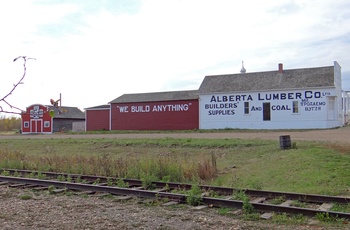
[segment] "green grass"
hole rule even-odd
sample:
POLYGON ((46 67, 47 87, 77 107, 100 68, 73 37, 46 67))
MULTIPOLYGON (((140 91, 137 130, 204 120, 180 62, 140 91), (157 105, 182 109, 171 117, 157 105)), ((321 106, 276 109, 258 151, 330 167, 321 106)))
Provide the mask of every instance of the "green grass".
POLYGON ((350 147, 332 145, 320 142, 297 141, 297 149, 285 150, 279 150, 279 141, 231 139, 162 138, 158 139, 105 139, 101 138, 89 139, 79 139, 75 138, 63 139, 0 139, 0 168, 34 169, 41 171, 54 171, 112 176, 141 179, 147 184, 150 178, 160 180, 166 178, 170 181, 189 182, 245 188, 297 192, 333 195, 350 195, 350 147))

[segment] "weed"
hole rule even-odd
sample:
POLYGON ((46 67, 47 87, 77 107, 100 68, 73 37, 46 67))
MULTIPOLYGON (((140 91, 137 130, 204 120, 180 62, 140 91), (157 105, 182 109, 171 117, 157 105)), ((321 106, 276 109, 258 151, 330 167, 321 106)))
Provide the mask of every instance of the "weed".
POLYGON ((316 215, 316 219, 317 219, 324 222, 334 222, 338 219, 335 217, 333 217, 328 214, 330 213, 317 213, 316 215))
POLYGON ((308 206, 303 202, 297 201, 293 201, 291 204, 291 206, 303 208, 306 208, 308 206))
POLYGON ((231 210, 230 208, 221 208, 218 210, 218 214, 221 215, 228 215, 231 210))
POLYGON ((243 199, 243 204, 242 208, 243 212, 245 215, 250 214, 252 214, 254 212, 254 208, 252 204, 249 201, 249 199, 246 195, 243 199))
POLYGON ((32 172, 27 176, 30 178, 35 178, 36 176, 34 171, 32 172))
POLYGON ((219 198, 220 196, 217 191, 216 193, 214 190, 210 190, 208 191, 207 192, 208 196, 211 197, 215 198, 219 198))
POLYGON ((202 192, 202 191, 198 185, 192 185, 190 191, 189 189, 186 193, 187 195, 186 200, 187 204, 194 206, 199 205, 201 204, 202 198, 201 196, 202 192))
POLYGON ((156 188, 154 184, 152 182, 156 181, 158 179, 155 176, 151 175, 143 174, 141 178, 141 180, 143 188, 148 189, 154 189, 156 188))
POLYGON ((334 205, 331 209, 333 211, 339 212, 343 212, 350 213, 350 203, 344 204, 338 204, 338 203, 334 205))
POLYGON ((301 214, 295 215, 289 215, 285 213, 275 213, 277 214, 273 215, 271 220, 273 223, 282 224, 305 224, 308 222, 308 218, 301 214))
POLYGON ((128 188, 129 186, 130 185, 121 178, 120 177, 117 181, 117 187, 122 188, 128 188))
POLYGON ((88 194, 82 194, 81 197, 85 198, 89 198, 88 194))
POLYGON ((114 186, 114 180, 112 178, 108 178, 107 181, 107 186, 111 186, 110 187, 114 186))
POLYGON ((49 194, 53 194, 55 189, 57 189, 52 185, 51 184, 48 188, 48 190, 49 194))
POLYGON ((277 197, 273 199, 270 201, 271 204, 278 205, 282 203, 286 200, 285 197, 277 197))
POLYGON ((76 183, 81 183, 82 179, 81 180, 81 176, 78 176, 75 180, 76 183))
POLYGON ((260 214, 258 213, 249 213, 242 216, 243 221, 244 220, 249 221, 256 221, 260 220, 260 214))
POLYGON ((57 178, 58 181, 66 181, 66 177, 63 175, 58 175, 57 178))
POLYGON ((42 172, 38 172, 37 175, 37 179, 41 179, 42 180, 46 179, 46 174, 42 174, 42 172))
POLYGON ((97 178, 93 184, 93 185, 97 185, 100 184, 100 178, 97 178))
POLYGON ((170 182, 170 175, 165 175, 167 176, 163 176, 161 181, 164 182, 170 182))
POLYGON ((72 196, 73 194, 74 193, 70 191, 66 191, 65 194, 67 196, 72 196))
POLYGON ((243 201, 242 208, 244 214, 247 215, 253 213, 254 209, 253 205, 249 202, 249 197, 247 196, 243 190, 237 190, 233 195, 233 199, 235 200, 239 200, 243 201))
POLYGON ((3 171, 2 171, 1 175, 4 176, 10 176, 10 172, 5 170, 3 171))
POLYGON ((233 199, 236 200, 240 200, 244 201, 243 200, 246 196, 245 192, 243 190, 240 190, 236 191, 233 195, 233 199))
POLYGON ((20 197, 21 200, 27 200, 32 199, 32 195, 28 194, 22 194, 20 197))
POLYGON ((16 170, 13 175, 15 177, 20 177, 20 174, 16 171, 18 170, 16 170))
POLYGON ((66 179, 67 182, 71 183, 73 180, 71 176, 72 175, 68 175, 66 179))

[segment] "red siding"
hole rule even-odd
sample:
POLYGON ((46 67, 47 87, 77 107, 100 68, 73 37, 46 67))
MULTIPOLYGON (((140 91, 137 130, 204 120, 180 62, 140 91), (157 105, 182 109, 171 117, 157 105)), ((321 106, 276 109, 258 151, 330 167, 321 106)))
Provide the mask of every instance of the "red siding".
POLYGON ((86 131, 101 130, 109 130, 110 113, 110 109, 95 109, 93 110, 86 110, 86 131))
POLYGON ((152 102, 111 104, 111 130, 183 130, 198 129, 199 125, 199 109, 198 100, 185 100, 181 101, 172 101, 152 102))

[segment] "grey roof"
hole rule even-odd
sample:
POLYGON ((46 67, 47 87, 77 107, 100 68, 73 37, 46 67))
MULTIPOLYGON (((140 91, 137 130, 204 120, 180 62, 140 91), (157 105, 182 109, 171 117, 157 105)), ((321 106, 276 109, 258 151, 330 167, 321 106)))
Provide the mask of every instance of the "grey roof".
POLYGON ((250 91, 272 90, 283 89, 297 89, 319 87, 327 87, 334 86, 334 66, 329 66, 325 67, 283 70, 283 74, 278 71, 259 72, 238 74, 214 75, 205 77, 199 89, 200 94, 220 92, 250 91))
POLYGON ((110 105, 108 104, 106 105, 102 105, 96 106, 85 108, 85 110, 101 109, 109 109, 110 107, 110 105))
POLYGON ((150 93, 128 94, 124 94, 121 96, 111 101, 110 103, 118 103, 139 102, 147 102, 166 101, 187 100, 199 99, 198 92, 198 90, 189 90, 187 91, 178 91, 158 92, 150 93))
POLYGON ((56 118, 74 119, 85 119, 85 113, 81 111, 81 110, 76 107, 69 107, 65 106, 57 107, 59 108, 50 105, 48 106, 51 110, 52 108, 55 112, 54 120, 56 118))

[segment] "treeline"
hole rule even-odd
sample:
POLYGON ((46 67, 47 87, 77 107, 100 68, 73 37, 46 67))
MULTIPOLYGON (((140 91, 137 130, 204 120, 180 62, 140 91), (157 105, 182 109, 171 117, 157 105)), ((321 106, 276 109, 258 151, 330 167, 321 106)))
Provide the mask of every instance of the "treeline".
POLYGON ((6 132, 10 131, 19 130, 21 129, 21 118, 17 117, 10 117, 0 116, 0 131, 2 132, 6 132))

